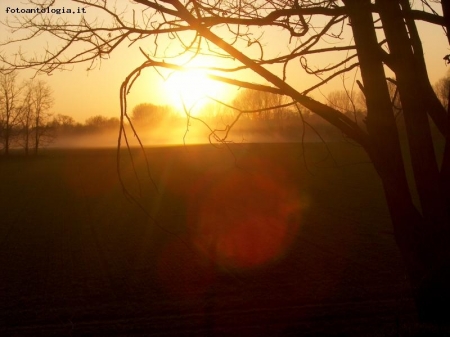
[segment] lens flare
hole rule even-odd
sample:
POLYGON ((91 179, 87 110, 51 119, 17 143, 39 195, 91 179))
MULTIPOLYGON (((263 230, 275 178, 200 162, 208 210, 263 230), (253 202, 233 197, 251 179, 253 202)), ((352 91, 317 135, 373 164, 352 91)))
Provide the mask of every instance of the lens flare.
MULTIPOLYGON (((212 181, 204 177, 197 192, 192 194, 190 223, 191 239, 197 249, 219 265, 228 268, 245 269, 259 267, 275 261, 284 255, 294 240, 299 228, 298 216, 301 207, 299 197, 281 180, 263 173, 250 173, 235 168, 219 181, 212 181)), ((267 165, 267 163, 258 163, 258 165, 267 165)))

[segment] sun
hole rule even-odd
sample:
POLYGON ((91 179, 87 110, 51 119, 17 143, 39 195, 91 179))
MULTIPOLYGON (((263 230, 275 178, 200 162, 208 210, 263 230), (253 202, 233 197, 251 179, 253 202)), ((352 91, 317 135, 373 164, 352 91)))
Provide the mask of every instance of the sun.
POLYGON ((213 97, 217 97, 222 90, 219 83, 209 79, 204 71, 198 70, 188 70, 184 71, 178 71, 171 74, 165 82, 165 90, 171 105, 175 106, 183 114, 183 105, 193 113, 200 110, 209 102, 208 96, 213 97))

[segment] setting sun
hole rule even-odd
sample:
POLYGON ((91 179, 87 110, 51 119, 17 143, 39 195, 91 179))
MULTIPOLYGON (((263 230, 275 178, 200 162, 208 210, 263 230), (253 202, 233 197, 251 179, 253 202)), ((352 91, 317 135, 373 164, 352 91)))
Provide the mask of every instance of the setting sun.
POLYGON ((165 83, 165 89, 170 103, 181 110, 183 109, 183 102, 187 109, 195 109, 197 111, 208 103, 208 96, 216 97, 222 92, 221 84, 211 80, 206 75, 206 73, 200 70, 191 70, 187 71, 183 71, 175 72, 170 75, 165 83))

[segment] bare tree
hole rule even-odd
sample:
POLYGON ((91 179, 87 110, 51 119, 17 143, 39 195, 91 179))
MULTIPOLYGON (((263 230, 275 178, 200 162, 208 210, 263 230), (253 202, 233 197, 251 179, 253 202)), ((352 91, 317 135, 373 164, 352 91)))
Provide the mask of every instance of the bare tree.
POLYGON ((5 155, 8 155, 10 151, 11 143, 13 139, 14 128, 18 125, 21 115, 20 102, 21 97, 20 97, 22 89, 18 84, 17 75, 17 71, 5 74, 0 74, 0 128, 1 126, 0 134, 2 141, 5 155))
POLYGON ((141 103, 133 108, 131 116, 132 121, 136 124, 146 127, 152 126, 157 127, 163 120, 168 119, 174 114, 171 108, 167 106, 160 106, 148 103, 141 103))
POLYGON ((63 128, 65 130, 72 129, 76 127, 76 123, 74 118, 71 116, 61 114, 57 114, 57 115, 53 117, 53 120, 51 124, 55 127, 59 128, 63 128))
POLYGON ((26 155, 29 154, 31 138, 33 118, 34 107, 33 100, 33 84, 35 83, 31 80, 25 83, 24 95, 22 99, 22 103, 21 108, 22 112, 21 116, 21 133, 23 138, 22 143, 26 155))
POLYGON ((261 120, 282 119, 284 110, 281 106, 286 103, 286 98, 281 95, 263 91, 244 89, 236 97, 233 102, 234 106, 242 110, 255 111, 255 113, 249 114, 250 119, 261 120))
POLYGON ((366 106, 365 102, 364 95, 360 92, 341 90, 334 90, 328 94, 326 98, 329 105, 338 110, 342 113, 361 125, 362 125, 366 114, 364 110, 366 106))
POLYGON ((394 112, 398 117, 401 112, 402 112, 402 107, 399 92, 396 81, 392 79, 388 79, 387 83, 388 87, 389 94, 391 102, 394 112))
POLYGON ((31 89, 32 114, 32 118, 31 116, 33 122, 32 126, 34 138, 34 153, 37 154, 39 149, 42 145, 42 142, 45 137, 50 137, 49 133, 50 129, 48 125, 49 119, 51 115, 49 111, 53 104, 52 92, 48 84, 41 80, 34 82, 30 82, 31 89))
POLYGON ((438 80, 434 85, 434 89, 438 98, 442 104, 447 110, 448 108, 448 101, 450 90, 450 77, 448 73, 447 76, 444 77, 438 80))
POLYGON ((96 115, 96 116, 89 117, 85 122, 85 126, 92 131, 97 131, 95 132, 104 131, 110 129, 117 129, 119 126, 119 119, 114 117, 110 117, 110 118, 100 115, 96 115))
MULTIPOLYGON (((78 4, 103 13, 109 20, 89 20, 85 17, 75 23, 37 14, 17 18, 7 23, 12 29, 28 33, 8 44, 21 43, 39 36, 51 36, 56 43, 53 48, 47 46, 39 59, 19 52, 15 58, 4 55, 0 58, 4 71, 31 68, 48 73, 78 63, 89 62, 88 70, 94 67, 123 43, 138 46, 140 40, 153 39, 154 43, 139 50, 144 60, 124 81, 121 87, 121 123, 119 142, 128 141, 124 121, 130 121, 127 108, 127 94, 144 68, 156 69, 160 73, 166 70, 175 71, 191 68, 189 60, 202 56, 226 61, 223 66, 209 67, 209 78, 240 87, 284 96, 308 109, 338 129, 367 152, 381 180, 392 221, 396 240, 406 265, 421 319, 448 322, 450 318, 450 231, 449 220, 450 198, 450 143, 448 115, 433 90, 428 77, 420 36, 416 26, 417 19, 444 27, 450 35, 450 0, 441 0, 444 16, 438 15, 429 1, 417 2, 413 8, 408 0, 364 0, 252 1, 221 1, 137 0, 129 2, 127 11, 116 8, 116 2, 77 0, 78 4), (311 98, 308 94, 330 81, 356 69, 360 75, 357 83, 365 98, 367 114, 364 127, 339 110, 311 98), (386 66, 394 73, 402 108, 411 161, 420 207, 414 205, 406 176, 404 158, 400 144, 394 109, 385 74, 386 66), (447 141, 443 157, 443 165, 439 166, 431 135, 429 116, 447 141), (274 27, 279 28, 274 53, 263 36, 274 27), (299 71, 315 78, 315 83, 308 87, 296 86, 299 71), (329 56, 323 64, 313 64, 317 54, 329 56), (248 81, 248 73, 256 74, 264 85, 248 81)), ((222 137, 211 128, 211 134, 218 142, 225 142, 230 129, 240 117, 249 111, 234 107, 238 112, 235 120, 228 125, 222 137)))

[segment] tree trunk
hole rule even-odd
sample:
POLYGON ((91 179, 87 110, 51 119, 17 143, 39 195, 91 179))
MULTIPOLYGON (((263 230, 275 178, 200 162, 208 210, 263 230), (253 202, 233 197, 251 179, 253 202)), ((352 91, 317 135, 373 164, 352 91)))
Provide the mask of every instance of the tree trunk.
POLYGON ((419 257, 415 255, 417 243, 417 233, 420 227, 421 215, 413 205, 406 177, 397 127, 392 107, 382 61, 381 51, 376 36, 370 6, 370 0, 346 0, 345 3, 348 10, 359 60, 366 99, 367 109, 367 128, 373 148, 373 153, 369 154, 383 184, 384 191, 394 228, 396 241, 409 268, 411 278, 417 278, 423 267, 414 263, 419 257), (406 222, 411 225, 405 226, 406 222))
POLYGON ((445 26, 446 28, 447 38, 450 45, 450 0, 441 0, 441 3, 443 15, 445 22, 445 26))
POLYGON ((405 22, 409 36, 413 55, 411 59, 415 64, 417 78, 423 89, 422 95, 426 100, 426 111, 433 121, 443 136, 446 137, 448 133, 447 114, 444 107, 436 95, 430 82, 424 57, 424 53, 420 37, 414 20, 411 13, 411 6, 408 0, 400 0, 403 14, 405 18, 405 22))
MULTIPOLYGON (((445 195, 445 197, 447 204, 447 211, 450 215, 450 131, 446 137, 443 158, 441 167, 440 178, 440 182, 445 195)), ((447 121, 448 128, 450 129, 450 104, 448 104, 447 121)), ((450 90, 448 93, 448 99, 450 99, 450 90)))
POLYGON ((403 110, 414 176, 423 214, 427 221, 436 226, 441 226, 441 219, 445 219, 446 215, 444 211, 442 193, 439 182, 439 172, 427 112, 428 108, 427 91, 421 80, 421 70, 416 61, 398 1, 388 0, 378 0, 376 3, 379 9, 380 16, 392 58, 392 68, 395 72, 403 110))
MULTIPOLYGON (((446 140, 443 159, 441 168, 440 177, 441 185, 444 191, 447 203, 447 210, 450 215, 450 132, 448 132, 446 136, 446 140)), ((450 45, 450 0, 442 0, 441 3, 443 12, 443 16, 445 20, 445 24, 447 36, 450 45)), ((450 129, 450 104, 448 104, 447 119, 447 128, 450 129)), ((450 98, 450 91, 447 96, 450 98)))
POLYGON ((36 117, 35 124, 35 137, 34 152, 36 156, 38 154, 39 142, 39 126, 40 128, 39 121, 39 117, 36 117))
POLYGON ((10 121, 11 112, 12 108, 7 95, 5 95, 7 100, 5 108, 6 108, 5 115, 5 120, 4 139, 4 152, 7 157, 9 155, 10 141, 10 134, 11 130, 10 121))
MULTIPOLYGON (((441 281, 447 279, 442 268, 448 254, 442 250, 443 246, 439 238, 429 235, 428 221, 436 221, 435 226, 442 228, 442 223, 437 221, 442 214, 442 201, 437 182, 438 175, 435 156, 428 123, 424 100, 411 104, 411 99, 420 96, 415 88, 416 82, 407 83, 412 80, 411 74, 405 74, 396 79, 401 82, 403 90, 402 106, 405 96, 410 99, 406 103, 405 113, 409 112, 407 119, 407 128, 412 156, 421 196, 425 217, 421 215, 413 203, 407 182, 398 134, 385 77, 382 60, 382 53, 377 41, 370 6, 370 0, 346 0, 345 3, 350 17, 361 70, 368 111, 367 120, 367 127, 374 150, 369 154, 382 181, 386 199, 394 229, 395 238, 406 265, 421 319, 429 321, 433 319, 441 319, 447 315, 449 311, 441 311, 442 315, 438 318, 438 308, 447 301, 450 287, 441 281), (418 107, 424 108, 420 112, 411 111, 418 107), (425 200, 424 196, 432 198, 431 200, 425 200), (441 253, 442 258, 437 257, 441 253)), ((397 1, 385 0, 393 5, 397 1)), ((398 17, 403 22, 401 13, 398 17)), ((396 56, 393 52, 394 62, 396 56)))
POLYGON ((29 117, 27 117, 27 119, 25 127, 25 146, 24 144, 25 149, 25 153, 28 157, 29 153, 29 138, 30 134, 29 121, 29 117))
POLYGON ((7 118, 6 124, 4 136, 5 141, 4 148, 4 152, 7 157, 9 155, 10 141, 10 126, 7 118))
POLYGON ((416 186, 419 196, 423 218, 422 233, 419 237, 419 254, 425 265, 424 273, 415 283, 416 301, 421 319, 425 321, 445 322, 450 320, 450 248, 449 216, 446 202, 440 181, 440 174, 434 149, 433 141, 427 113, 430 108, 429 89, 423 81, 424 71, 424 66, 414 53, 414 47, 410 39, 400 6, 399 1, 387 0, 376 0, 392 59, 392 67, 395 73, 403 109, 412 166, 416 186))

